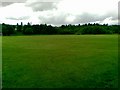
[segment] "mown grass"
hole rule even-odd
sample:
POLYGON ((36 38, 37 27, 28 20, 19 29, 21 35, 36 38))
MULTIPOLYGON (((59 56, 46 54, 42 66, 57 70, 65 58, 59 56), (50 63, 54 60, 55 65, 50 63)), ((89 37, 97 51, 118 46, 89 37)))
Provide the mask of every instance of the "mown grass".
POLYGON ((3 62, 3 88, 115 88, 119 85, 117 83, 118 81, 118 69, 117 71, 118 63, 118 36, 116 35, 45 35, 41 36, 4 36, 2 40, 3 62))
POLYGON ((0 36, 0 90, 2 87, 2 36, 0 36))

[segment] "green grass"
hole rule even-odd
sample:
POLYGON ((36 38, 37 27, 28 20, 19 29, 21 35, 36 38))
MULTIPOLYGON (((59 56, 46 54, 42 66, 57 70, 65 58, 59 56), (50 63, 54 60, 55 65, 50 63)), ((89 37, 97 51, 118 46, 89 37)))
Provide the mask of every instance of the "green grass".
POLYGON ((2 85, 2 36, 0 36, 0 90, 2 87, 1 88, 2 85))
POLYGON ((57 88, 115 88, 117 87, 118 75, 117 77, 118 71, 117 69, 118 65, 118 36, 116 35, 42 35, 40 36, 4 36, 2 39, 3 47, 2 45, 3 53, 3 88, 57 88))

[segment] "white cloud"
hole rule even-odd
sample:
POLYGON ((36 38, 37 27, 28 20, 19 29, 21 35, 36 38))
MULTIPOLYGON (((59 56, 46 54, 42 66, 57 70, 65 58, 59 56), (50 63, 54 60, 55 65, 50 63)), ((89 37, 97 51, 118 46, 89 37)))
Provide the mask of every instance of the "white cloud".
POLYGON ((30 18, 30 14, 31 16, 33 12, 31 9, 32 8, 27 7, 26 8, 24 3, 14 3, 10 5, 5 7, 0 8, 0 12, 1 12, 0 16, 0 20, 1 22, 10 23, 11 20, 11 23, 15 24, 18 20, 18 22, 22 20, 23 20, 23 21, 30 18))
POLYGON ((59 3, 58 8, 63 11, 70 13, 78 14, 87 13, 85 12, 90 13, 103 15, 107 12, 117 10, 117 6, 118 0, 63 0, 63 1, 59 3))
POLYGON ((118 20, 113 20, 113 17, 109 17, 107 18, 100 23, 105 24, 107 24, 109 21, 109 24, 118 24, 118 20))
POLYGON ((0 8, 0 12, 2 12, 2 14, 0 16, 0 22, 14 23, 15 24, 17 22, 23 21, 24 23, 28 22, 28 21, 36 24, 37 23, 44 23, 56 25, 67 24, 75 24, 82 23, 95 22, 104 23, 115 24, 117 23, 118 7, 118 1, 120 0, 48 0, 28 0, 24 3, 14 3, 8 6, 0 8))
POLYGON ((70 15, 66 17, 66 21, 70 23, 75 22, 73 21, 77 18, 75 16, 71 15, 70 15))

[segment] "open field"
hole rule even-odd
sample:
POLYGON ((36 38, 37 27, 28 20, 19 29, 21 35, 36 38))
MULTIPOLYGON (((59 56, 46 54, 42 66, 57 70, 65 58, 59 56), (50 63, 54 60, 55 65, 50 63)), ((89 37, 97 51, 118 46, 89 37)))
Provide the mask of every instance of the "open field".
POLYGON ((0 90, 2 87, 2 36, 0 36, 0 90))
POLYGON ((79 88, 113 88, 117 87, 118 75, 117 77, 118 71, 117 69, 118 65, 118 36, 116 35, 43 35, 39 36, 35 35, 37 36, 5 36, 2 38, 3 60, 3 88, 21 88, 19 87, 26 88, 79 88))

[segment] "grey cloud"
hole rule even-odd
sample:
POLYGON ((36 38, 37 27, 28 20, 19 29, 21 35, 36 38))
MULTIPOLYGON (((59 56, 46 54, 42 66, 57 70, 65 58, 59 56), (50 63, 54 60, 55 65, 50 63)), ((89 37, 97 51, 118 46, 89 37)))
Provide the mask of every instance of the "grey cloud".
POLYGON ((3 7, 10 5, 14 3, 23 3, 27 1, 25 0, 0 0, 2 8, 3 7))
POLYGON ((32 11, 39 11, 50 10, 54 8, 56 8, 56 4, 53 2, 33 2, 35 3, 26 4, 26 6, 30 7, 34 10, 32 11))
POLYGON ((112 20, 117 20, 118 18, 117 19, 117 14, 113 13, 108 13, 104 15, 100 16, 100 15, 91 14, 87 13, 84 13, 81 15, 76 16, 76 18, 74 22, 77 23, 86 23, 91 22, 102 21, 106 19, 107 18, 112 17, 112 20))
POLYGON ((2 4, 2 8, 3 7, 13 4, 13 2, 2 2, 1 6, 2 4))
POLYGON ((2 3, 0 1, 0 9, 2 7, 2 3))
POLYGON ((112 18, 112 20, 117 20, 118 18, 118 13, 116 12, 109 12, 105 15, 107 16, 111 16, 112 18))
POLYGON ((26 20, 30 18, 29 16, 25 16, 23 17, 16 18, 14 17, 8 17, 5 19, 16 20, 26 20))
POLYGON ((104 17, 99 17, 98 15, 94 15, 86 13, 83 14, 78 16, 77 15, 75 22, 78 23, 84 23, 93 22, 101 20, 104 20, 106 18, 104 17))
POLYGON ((69 23, 65 21, 65 20, 67 16, 67 14, 62 13, 60 14, 55 16, 51 16, 48 18, 43 17, 45 16, 39 16, 39 20, 43 23, 45 23, 55 25, 67 24, 69 23))
POLYGON ((10 2, 17 3, 21 2, 22 3, 27 1, 25 0, 0 0, 0 2, 10 2))
POLYGON ((113 17, 112 20, 117 20, 117 15, 113 13, 109 14, 111 13, 106 14, 102 16, 96 15, 94 14, 84 13, 80 15, 75 16, 75 20, 72 22, 70 22, 66 21, 66 18, 70 15, 66 13, 61 13, 60 15, 52 16, 48 17, 50 18, 45 18, 45 17, 41 15, 39 16, 39 20, 43 22, 41 23, 44 23, 56 25, 68 24, 72 24, 87 23, 94 22, 98 21, 103 22, 106 18, 113 17))

